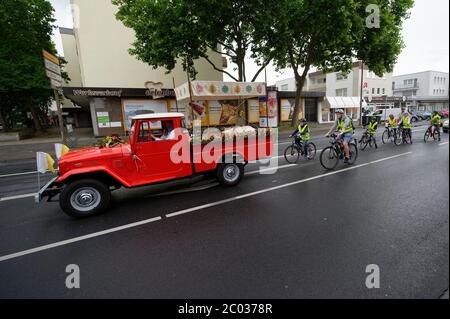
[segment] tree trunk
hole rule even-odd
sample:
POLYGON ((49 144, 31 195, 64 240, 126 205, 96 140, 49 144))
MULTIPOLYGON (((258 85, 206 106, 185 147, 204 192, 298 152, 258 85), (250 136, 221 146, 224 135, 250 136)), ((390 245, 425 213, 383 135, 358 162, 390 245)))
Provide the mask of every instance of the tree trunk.
POLYGON ((43 133, 44 131, 42 126, 40 122, 38 113, 33 104, 32 98, 30 97, 29 96, 26 100, 28 110, 29 110, 32 116, 34 125, 36 130, 37 131, 43 133))
POLYGON ((294 67, 294 71, 296 83, 296 90, 295 103, 293 115, 291 124, 293 128, 297 127, 298 123, 298 118, 300 109, 301 99, 301 95, 306 78, 307 75, 309 71, 310 66, 308 65, 307 65, 304 70, 301 76, 295 68, 294 67))

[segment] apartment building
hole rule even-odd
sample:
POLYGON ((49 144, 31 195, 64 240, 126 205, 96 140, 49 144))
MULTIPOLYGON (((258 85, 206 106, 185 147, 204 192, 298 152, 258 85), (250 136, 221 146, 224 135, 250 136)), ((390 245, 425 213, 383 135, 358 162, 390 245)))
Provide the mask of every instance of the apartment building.
POLYGON ((449 105, 449 73, 434 71, 426 71, 416 73, 394 76, 392 84, 393 95, 396 97, 404 97, 409 101, 408 106, 413 111, 428 111, 448 109, 449 105))
MULTIPOLYGON (((84 123, 87 116, 96 136, 101 136, 113 134, 123 134, 126 129, 125 120, 125 112, 132 109, 136 112, 158 112, 175 110, 176 104, 173 88, 187 81, 187 76, 181 65, 177 65, 175 69, 169 73, 163 68, 154 69, 134 56, 130 55, 128 51, 135 39, 134 31, 126 27, 114 17, 118 9, 108 0, 70 0, 77 16, 74 22, 74 29, 60 28, 65 59, 69 62, 65 68, 71 80, 63 89, 65 97, 81 109, 75 110, 67 108, 63 111, 69 112, 68 120, 84 123)), ((223 81, 223 73, 216 71, 206 60, 202 59, 195 62, 198 80, 223 81)), ((211 52, 209 56, 216 66, 221 67, 225 66, 223 57, 219 54, 211 52)))

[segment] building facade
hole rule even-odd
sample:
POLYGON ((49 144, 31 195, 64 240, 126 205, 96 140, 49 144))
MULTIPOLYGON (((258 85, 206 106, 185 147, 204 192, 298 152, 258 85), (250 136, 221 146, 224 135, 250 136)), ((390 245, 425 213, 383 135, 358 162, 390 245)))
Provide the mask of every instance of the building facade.
MULTIPOLYGON (((362 100, 363 107, 367 107, 367 101, 374 101, 374 103, 383 103, 387 97, 392 95, 392 73, 388 73, 381 77, 376 76, 365 64, 363 67, 361 80, 361 62, 355 62, 351 71, 347 73, 335 72, 325 73, 321 71, 313 72, 308 74, 304 88, 304 92, 311 92, 324 93, 324 99, 317 104, 321 107, 316 111, 316 122, 323 123, 334 121, 334 108, 343 108, 347 114, 355 120, 359 119, 360 115, 360 105, 362 100), (361 85, 362 83, 363 89, 361 99, 361 85)), ((286 91, 295 91, 295 78, 291 78, 276 82, 277 89, 281 92, 286 91)))
MULTIPOLYGON (((175 102, 173 88, 187 81, 187 76, 181 65, 177 65, 169 74, 165 68, 155 69, 131 55, 128 51, 135 39, 133 30, 127 28, 114 17, 118 9, 108 0, 70 0, 74 10, 78 14, 75 20, 73 29, 60 28, 65 60, 67 60, 66 70, 71 80, 64 88, 65 97, 71 101, 65 100, 64 105, 64 112, 69 113, 67 120, 74 122, 78 119, 89 116, 95 136, 102 136, 112 134, 122 134, 126 131, 125 114, 125 107, 145 110, 170 111, 175 102), (73 105, 79 108, 76 112, 73 105)), ((223 81, 223 73, 216 71, 206 60, 202 59, 195 62, 198 80, 223 81)), ((209 57, 218 68, 225 66, 223 56, 214 52, 210 52, 209 57)))
POLYGON ((392 88, 394 97, 405 97, 408 101, 408 106, 411 111, 428 111, 448 109, 449 105, 449 73, 434 71, 426 71, 416 73, 401 75, 393 77, 392 88))

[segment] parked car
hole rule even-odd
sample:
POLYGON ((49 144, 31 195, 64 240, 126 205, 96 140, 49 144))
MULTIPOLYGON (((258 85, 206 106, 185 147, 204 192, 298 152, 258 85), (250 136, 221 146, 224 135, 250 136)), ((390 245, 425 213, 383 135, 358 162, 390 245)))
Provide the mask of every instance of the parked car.
POLYGON ((437 113, 443 118, 448 118, 449 116, 449 112, 448 110, 444 110, 437 113))
POLYGON ((424 120, 426 119, 424 115, 423 116, 423 112, 419 111, 416 111, 412 113, 414 114, 414 115, 418 117, 419 120, 424 120))
POLYGON ((417 122, 421 120, 421 118, 419 118, 416 114, 412 113, 411 114, 411 122, 417 122))
POLYGON ((431 118, 432 113, 427 111, 425 111, 422 113, 424 120, 430 120, 431 118))
POLYGON ((110 190, 122 187, 132 188, 140 186, 172 181, 176 179, 190 178, 198 174, 207 174, 214 172, 221 185, 228 186, 238 185, 244 174, 244 166, 249 162, 271 155, 273 145, 271 136, 262 136, 255 138, 236 137, 236 143, 211 140, 207 143, 193 143, 188 131, 183 128, 183 113, 156 113, 137 115, 132 118, 132 127, 127 144, 119 144, 113 147, 89 148, 72 151, 62 156, 58 163, 59 169, 58 175, 40 190, 35 199, 37 203, 47 196, 50 200, 59 193, 60 206, 64 212, 73 217, 86 217, 100 213, 108 207, 111 199, 110 190))
POLYGON ((448 119, 444 121, 443 124, 442 129, 443 127, 443 132, 445 133, 449 133, 449 121, 448 119))

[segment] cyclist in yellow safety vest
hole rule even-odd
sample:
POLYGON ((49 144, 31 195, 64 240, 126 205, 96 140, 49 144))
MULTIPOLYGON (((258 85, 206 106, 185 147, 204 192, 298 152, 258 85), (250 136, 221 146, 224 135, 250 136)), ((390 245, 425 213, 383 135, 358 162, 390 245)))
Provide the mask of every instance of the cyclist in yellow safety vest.
POLYGON ((367 128, 367 133, 372 136, 374 137, 374 136, 376 132, 378 127, 378 123, 377 118, 373 116, 370 121, 367 128))
POLYGON ((344 162, 347 164, 350 156, 349 148, 349 144, 353 138, 354 130, 353 122, 351 118, 346 115, 342 109, 338 109, 335 111, 336 119, 331 129, 327 132, 326 137, 329 137, 332 132, 337 132, 336 140, 342 140, 345 156, 344 162))
POLYGON ((438 138, 439 142, 441 140, 440 135, 441 117, 437 112, 438 111, 433 111, 432 114, 431 120, 432 132, 434 134, 433 130, 438 132, 438 138))
MULTIPOLYGON (((390 114, 388 120, 386 124, 387 124, 386 126, 391 129, 392 129, 394 136, 397 134, 398 123, 396 118, 395 118, 393 114, 390 114)), ((390 135, 389 137, 391 137, 390 135)))
POLYGON ((403 129, 409 137, 412 145, 413 142, 412 140, 411 123, 411 114, 410 116, 409 112, 405 111, 402 115, 401 121, 400 123, 403 129))
POLYGON ((300 123, 297 128, 291 135, 290 137, 291 137, 295 136, 296 140, 296 142, 299 146, 304 148, 304 158, 309 160, 308 153, 308 146, 310 138, 310 129, 307 123, 306 119, 302 118, 301 120, 300 118, 300 123))

